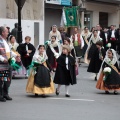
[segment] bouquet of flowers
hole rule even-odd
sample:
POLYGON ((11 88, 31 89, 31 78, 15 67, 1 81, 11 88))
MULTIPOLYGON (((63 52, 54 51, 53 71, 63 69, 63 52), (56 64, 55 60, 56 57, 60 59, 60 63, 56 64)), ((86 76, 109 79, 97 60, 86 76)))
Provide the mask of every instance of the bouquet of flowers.
POLYGON ((18 63, 14 57, 13 57, 9 59, 8 62, 13 69, 16 70, 20 69, 21 67, 19 63, 19 61, 18 63))
POLYGON ((109 67, 105 67, 103 71, 104 75, 105 75, 103 79, 105 81, 107 78, 110 73, 111 75, 111 68, 109 67))

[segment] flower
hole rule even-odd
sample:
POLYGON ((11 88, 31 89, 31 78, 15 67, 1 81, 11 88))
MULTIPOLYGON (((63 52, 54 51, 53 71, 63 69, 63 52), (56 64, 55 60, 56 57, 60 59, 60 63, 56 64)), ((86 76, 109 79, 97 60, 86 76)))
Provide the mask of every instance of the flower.
POLYGON ((105 73, 111 73, 111 68, 109 67, 105 67, 103 71, 105 73))
POLYGON ((109 49, 111 47, 111 43, 108 43, 107 46, 109 49))
POLYGON ((104 39, 100 38, 99 40, 102 41, 104 39))

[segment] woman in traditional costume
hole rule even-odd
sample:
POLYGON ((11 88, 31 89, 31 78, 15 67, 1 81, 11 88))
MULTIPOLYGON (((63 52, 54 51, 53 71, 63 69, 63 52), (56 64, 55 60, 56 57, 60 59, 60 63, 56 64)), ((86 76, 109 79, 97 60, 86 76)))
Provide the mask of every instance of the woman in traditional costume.
POLYGON ((48 57, 48 61, 50 64, 53 70, 55 71, 57 66, 56 57, 57 54, 58 56, 61 55, 62 47, 61 49, 61 44, 56 40, 56 36, 52 36, 51 39, 51 41, 48 41, 47 46, 46 50, 47 48, 46 52, 48 57))
POLYGON ((97 49, 94 51, 94 55, 92 57, 89 65, 88 68, 87 72, 91 72, 96 74, 95 79, 96 81, 97 79, 97 75, 99 72, 100 68, 105 56, 106 52, 103 47, 103 42, 101 41, 97 41, 99 42, 96 42, 97 49))
POLYGON ((56 36, 56 40, 62 42, 62 40, 60 32, 58 30, 56 25, 54 25, 53 24, 52 29, 49 34, 49 40, 51 40, 52 36, 56 36))
POLYGON ((38 94, 41 94, 43 98, 44 97, 45 97, 46 94, 50 94, 54 93, 54 85, 52 80, 51 77, 50 73, 52 70, 48 62, 48 58, 46 54, 44 45, 39 45, 34 56, 33 57, 32 66, 30 67, 32 67, 29 78, 28 77, 28 82, 26 88, 26 92, 28 93, 32 93, 36 95, 34 96, 38 96, 38 94))
POLYGON ((88 46, 88 44, 92 34, 91 33, 87 27, 85 27, 83 33, 82 32, 82 37, 84 41, 83 54, 83 58, 84 56, 88 46))
POLYGON ((87 49, 85 54, 84 61, 86 64, 89 64, 91 59, 94 54, 94 51, 98 48, 96 46, 96 42, 100 41, 101 39, 98 34, 97 30, 95 30, 92 35, 89 41, 87 49))
POLYGON ((75 61, 74 56, 73 58, 70 54, 71 50, 69 45, 63 45, 63 48, 62 53, 57 59, 57 67, 55 75, 54 82, 56 84, 58 84, 58 86, 56 90, 56 95, 59 95, 60 91, 60 89, 61 85, 65 85, 66 92, 65 95, 66 97, 70 97, 69 92, 69 87, 70 83, 72 85, 76 84, 76 80, 75 67, 75 61))
POLYGON ((114 94, 118 94, 118 92, 116 91, 120 90, 120 77, 118 63, 116 53, 117 52, 113 49, 108 49, 106 53, 106 56, 102 64, 101 69, 99 75, 100 73, 99 77, 96 87, 97 89, 104 90, 106 94, 109 94, 109 91, 113 90, 114 92, 114 94))
MULTIPOLYGON (((12 35, 10 35, 8 39, 8 43, 10 47, 10 49, 14 52, 19 56, 21 55, 17 52, 17 49, 19 45, 16 41, 14 36, 12 35)), ((12 74, 13 78, 14 77, 17 75, 22 75, 26 74, 26 71, 22 63, 22 61, 18 64, 21 66, 20 69, 17 70, 13 69, 12 74)))

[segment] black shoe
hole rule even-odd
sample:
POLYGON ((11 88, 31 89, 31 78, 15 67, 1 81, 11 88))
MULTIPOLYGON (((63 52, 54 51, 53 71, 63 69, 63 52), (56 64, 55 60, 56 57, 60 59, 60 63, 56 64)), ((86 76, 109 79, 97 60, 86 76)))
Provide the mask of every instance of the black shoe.
POLYGON ((38 97, 38 94, 35 94, 35 97, 38 97))
POLYGON ((2 102, 6 102, 6 99, 2 97, 0 97, 0 101, 2 102))
POLYGON ((109 91, 105 91, 106 94, 109 94, 109 91))
POLYGON ((3 97, 7 100, 11 100, 13 99, 9 96, 7 95, 3 97))
POLYGON ((65 97, 70 97, 70 95, 66 94, 65 97))
POLYGON ((114 94, 117 95, 119 93, 116 91, 114 91, 114 94))
POLYGON ((42 94, 42 98, 46 98, 46 95, 44 94, 42 94))
POLYGON ((97 77, 96 76, 94 80, 97 81, 97 77))
POLYGON ((56 87, 56 95, 59 95, 59 93, 56 87))

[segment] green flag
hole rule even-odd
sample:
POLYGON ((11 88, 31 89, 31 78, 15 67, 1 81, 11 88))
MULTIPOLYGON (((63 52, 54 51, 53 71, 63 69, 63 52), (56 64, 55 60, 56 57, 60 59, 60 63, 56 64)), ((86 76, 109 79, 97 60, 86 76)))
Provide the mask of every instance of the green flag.
POLYGON ((76 26, 78 25, 77 18, 77 7, 71 7, 73 8, 66 7, 68 8, 65 7, 64 9, 66 18, 67 26, 66 24, 67 27, 76 26))

